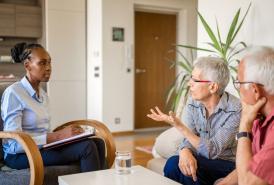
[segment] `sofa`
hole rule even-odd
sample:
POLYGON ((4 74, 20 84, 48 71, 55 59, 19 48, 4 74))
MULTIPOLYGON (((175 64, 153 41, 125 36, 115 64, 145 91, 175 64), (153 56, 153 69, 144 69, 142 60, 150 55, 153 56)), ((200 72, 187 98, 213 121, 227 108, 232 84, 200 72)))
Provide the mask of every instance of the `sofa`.
POLYGON ((168 158, 174 155, 176 155, 180 144, 182 142, 183 138, 182 134, 180 134, 176 128, 173 127, 168 129, 159 135, 156 139, 155 143, 153 147, 153 154, 154 158, 148 161, 147 166, 147 168, 162 175, 163 175, 163 172, 164 166, 168 158))

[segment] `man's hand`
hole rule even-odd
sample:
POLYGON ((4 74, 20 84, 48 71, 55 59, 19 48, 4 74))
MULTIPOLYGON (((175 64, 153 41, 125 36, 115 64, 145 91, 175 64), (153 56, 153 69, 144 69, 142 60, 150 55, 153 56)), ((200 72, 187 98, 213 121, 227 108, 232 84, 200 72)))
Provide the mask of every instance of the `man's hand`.
POLYGON ((175 112, 174 114, 171 110, 169 113, 169 115, 165 114, 156 106, 154 111, 154 109, 150 109, 151 114, 147 114, 147 118, 148 117, 156 121, 163 121, 177 128, 183 125, 178 117, 176 117, 175 112))
POLYGON ((187 176, 191 176, 193 179, 193 181, 197 181, 196 170, 197 172, 197 161, 189 149, 185 148, 181 150, 179 156, 179 164, 178 164, 180 169, 183 174, 187 176))
POLYGON ((84 132, 84 131, 80 126, 72 125, 67 127, 66 127, 63 129, 52 133, 48 133, 47 138, 47 143, 49 143, 60 140, 68 138, 73 136, 78 135, 84 132))
POLYGON ((257 116, 258 113, 261 108, 266 102, 266 98, 264 97, 260 98, 254 105, 250 105, 242 101, 242 111, 241 118, 240 131, 244 131, 251 132, 252 128, 252 125, 257 116))

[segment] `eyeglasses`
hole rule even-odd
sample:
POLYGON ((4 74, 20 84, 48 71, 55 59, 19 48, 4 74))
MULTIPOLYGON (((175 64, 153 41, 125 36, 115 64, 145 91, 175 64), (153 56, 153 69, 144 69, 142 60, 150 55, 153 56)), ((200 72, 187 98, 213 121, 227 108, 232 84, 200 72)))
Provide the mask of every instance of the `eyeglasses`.
POLYGON ((235 88, 235 89, 239 90, 242 83, 243 84, 248 84, 253 83, 261 86, 265 86, 264 85, 259 83, 253 82, 248 82, 250 81, 245 82, 241 82, 237 80, 236 80, 232 82, 234 83, 233 84, 235 88))
POLYGON ((205 80, 200 80, 196 79, 191 76, 190 79, 191 80, 194 82, 201 83, 208 83, 213 81, 205 80))

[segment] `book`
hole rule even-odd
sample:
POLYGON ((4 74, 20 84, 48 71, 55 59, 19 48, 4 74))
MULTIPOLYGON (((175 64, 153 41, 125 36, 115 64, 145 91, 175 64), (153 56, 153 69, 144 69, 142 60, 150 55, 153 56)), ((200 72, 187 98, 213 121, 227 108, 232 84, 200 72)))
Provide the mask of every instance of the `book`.
POLYGON ((91 129, 83 129, 86 130, 82 133, 65 139, 60 140, 50 143, 46 144, 42 146, 42 149, 46 149, 58 147, 63 145, 79 141, 85 139, 86 139, 92 136, 95 136, 95 129, 93 128, 91 129))

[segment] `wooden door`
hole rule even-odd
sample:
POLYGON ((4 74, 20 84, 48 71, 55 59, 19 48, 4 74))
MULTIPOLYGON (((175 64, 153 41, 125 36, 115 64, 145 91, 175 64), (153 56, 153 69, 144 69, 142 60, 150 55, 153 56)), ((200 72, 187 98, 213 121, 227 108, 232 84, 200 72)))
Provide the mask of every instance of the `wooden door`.
POLYGON ((157 106, 166 112, 165 105, 166 94, 169 87, 175 79, 175 68, 170 69, 170 60, 174 60, 176 56, 176 53, 171 51, 176 43, 176 15, 141 12, 135 12, 135 128, 146 128, 164 126, 168 124, 153 121, 146 117, 149 112, 150 108, 157 106))

